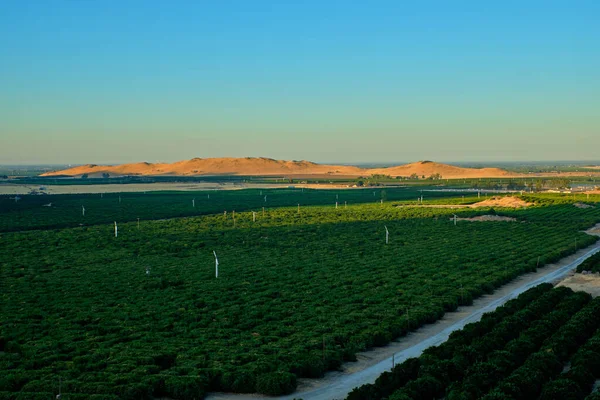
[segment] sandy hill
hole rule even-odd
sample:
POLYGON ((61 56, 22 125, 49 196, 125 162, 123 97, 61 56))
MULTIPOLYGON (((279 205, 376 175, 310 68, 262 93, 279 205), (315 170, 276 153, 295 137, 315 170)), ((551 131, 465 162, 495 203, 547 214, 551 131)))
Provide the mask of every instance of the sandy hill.
POLYGON ((419 161, 419 162, 403 165, 369 170, 371 174, 381 174, 393 176, 409 176, 416 174, 420 179, 423 176, 428 177, 435 174, 440 174, 442 178, 446 179, 469 178, 480 178, 485 177, 489 178, 506 177, 510 175, 507 171, 497 168, 480 168, 482 169, 460 167, 428 161, 419 161))
POLYGON ((375 174, 406 177, 416 174, 420 178, 438 174, 443 178, 465 178, 504 177, 510 174, 506 171, 496 168, 488 168, 476 169, 459 167, 427 161, 385 168, 365 169, 353 166, 329 165, 315 163, 307 161, 289 161, 264 158, 196 158, 172 163, 149 163, 145 162, 112 166, 105 166, 89 164, 63 170, 45 173, 41 176, 79 176, 86 174, 91 177, 101 176, 105 172, 112 176, 133 175, 256 175, 327 175, 368 176, 375 174))
POLYGON ((63 170, 45 173, 41 176, 54 176, 58 175, 79 176, 86 174, 91 177, 100 176, 105 173, 112 175, 176 175, 180 176, 189 175, 317 175, 328 174, 358 176, 364 173, 362 169, 352 166, 341 166, 318 164, 307 161, 293 161, 277 160, 266 158, 196 158, 189 160, 185 160, 172 163, 144 163, 125 164, 114 166, 105 166, 89 164, 63 170))

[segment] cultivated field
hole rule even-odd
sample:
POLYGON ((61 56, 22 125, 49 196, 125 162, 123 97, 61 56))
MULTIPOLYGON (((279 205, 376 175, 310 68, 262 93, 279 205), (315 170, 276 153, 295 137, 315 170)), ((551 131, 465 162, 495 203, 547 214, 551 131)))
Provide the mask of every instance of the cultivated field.
POLYGON ((347 400, 386 399, 393 400, 426 399, 440 399, 527 400, 532 399, 555 400, 583 400, 592 391, 596 379, 600 378, 600 298, 592 299, 588 293, 576 292, 564 287, 553 289, 551 284, 543 284, 527 291, 494 311, 484 315, 479 322, 467 325, 463 330, 454 332, 444 344, 427 349, 419 358, 411 358, 380 376, 374 384, 364 385, 350 393, 347 400))
MULTIPOLYGON (((561 258, 598 240, 582 232, 600 221, 600 208, 578 208, 561 196, 526 200, 538 204, 524 209, 455 209, 397 206, 416 199, 417 191, 406 189, 379 191, 301 191, 296 189, 261 193, 257 190, 211 193, 211 204, 196 193, 194 209, 190 193, 154 193, 104 196, 29 196, 17 202, 2 198, 0 248, 1 300, 0 317, 0 398, 45 399, 57 394, 60 381, 63 398, 133 399, 150 398, 196 399, 211 391, 262 393, 272 395, 294 392, 298 378, 319 376, 355 359, 357 352, 385 344, 494 289, 520 275, 561 258), (495 213, 515 221, 451 222, 452 213, 464 218, 495 213), (219 260, 219 278, 215 278, 215 251, 219 260), (119 215, 118 238, 112 223, 119 215), (265 194, 271 206, 262 211, 265 194), (299 196, 307 196, 298 210, 299 196)), ((565 306, 575 313, 589 301, 585 296, 565 294, 565 306)), ((439 198, 429 201, 448 204, 472 201, 454 193, 438 193, 439 198)))
MULTIPOLYGON (((19 196, 19 200, 12 196, 0 196, 0 231, 8 231, 86 226, 107 223, 157 219, 191 216, 237 211, 259 211, 288 206, 330 205, 334 206, 337 201, 339 208, 360 203, 379 202, 397 202, 401 204, 417 204, 417 198, 425 196, 424 204, 476 201, 476 197, 454 198, 458 193, 440 192, 430 192, 423 194, 420 189, 403 188, 338 190, 299 189, 252 189, 232 191, 158 192, 136 193, 104 193, 48 196, 40 195, 19 196)), ((472 197, 474 193, 464 193, 472 197)))

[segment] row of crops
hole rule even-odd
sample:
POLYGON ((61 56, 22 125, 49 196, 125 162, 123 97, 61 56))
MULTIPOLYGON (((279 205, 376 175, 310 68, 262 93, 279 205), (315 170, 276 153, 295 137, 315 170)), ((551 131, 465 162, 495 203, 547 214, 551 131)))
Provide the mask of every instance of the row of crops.
POLYGON ((377 202, 399 201, 417 203, 417 199, 423 196, 425 203, 429 204, 447 199, 452 202, 467 201, 476 201, 477 197, 470 193, 470 197, 449 200, 457 196, 457 192, 424 192, 420 189, 412 188, 365 189, 343 190, 298 189, 271 189, 221 190, 185 192, 111 193, 55 195, 24 195, 15 201, 15 196, 0 195, 0 232, 39 229, 50 229, 111 223, 115 221, 124 222, 142 220, 150 220, 221 213, 225 211, 241 211, 271 209, 278 207, 325 205, 343 207, 350 205, 377 202))
MULTIPOLYGON (((551 284, 544 284, 529 290, 491 313, 485 314, 479 322, 467 325, 463 330, 454 332, 443 345, 426 349, 419 358, 411 358, 382 374, 375 382, 355 389, 348 395, 347 400, 364 400, 387 399, 391 400, 434 399, 463 400, 467 399, 504 400, 583 400, 592 392, 596 379, 600 379, 600 297, 592 300, 589 294, 562 287, 553 290, 551 284)), ((588 398, 597 398, 595 393, 588 398)))
POLYGON ((581 272, 585 271, 597 273, 600 272, 600 253, 598 253, 586 259, 582 264, 580 264, 577 268, 577 272, 581 272))
MULTIPOLYGON (((194 400, 209 391, 288 393, 295 389, 298 377, 318 377, 348 361, 355 360, 357 352, 385 344, 429 322, 520 275, 593 243, 597 239, 579 231, 600 221, 598 208, 580 209, 568 204, 496 212, 517 217, 517 222, 474 223, 461 221, 455 226, 450 220, 453 210, 428 208, 399 208, 387 202, 343 207, 298 207, 241 212, 176 219, 120 223, 118 237, 114 237, 112 224, 66 229, 0 233, 0 391, 10 398, 44 398, 57 393, 60 382, 64 398, 108 398, 131 399, 162 397, 194 400), (213 251, 219 255, 219 278, 215 278, 213 251), (390 240, 386 245, 384 225, 390 230, 390 240)), ((487 210, 467 210, 460 215, 477 215, 487 210)))

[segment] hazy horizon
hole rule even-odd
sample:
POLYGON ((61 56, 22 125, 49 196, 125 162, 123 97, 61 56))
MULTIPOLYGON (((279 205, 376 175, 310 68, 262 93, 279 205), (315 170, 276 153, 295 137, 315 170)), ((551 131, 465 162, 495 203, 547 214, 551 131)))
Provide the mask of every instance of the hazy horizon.
MULTIPOLYGON (((361 162, 335 161, 328 160, 324 161, 304 160, 320 164, 343 165, 353 166, 374 165, 401 165, 413 163, 421 161, 430 161, 452 165, 474 165, 491 166, 514 165, 555 165, 559 166, 572 165, 582 166, 593 165, 595 166, 600 165, 600 159, 592 160, 517 160, 513 161, 507 160, 491 160, 479 161, 457 160, 441 160, 421 159, 423 160, 397 161, 383 161, 377 160, 361 162)), ((101 165, 114 165, 129 164, 129 162, 105 163, 100 162, 96 163, 70 163, 66 162, 62 163, 4 163, 0 162, 0 167, 30 167, 77 166, 90 164, 101 165)), ((172 163, 183 160, 165 161, 151 161, 144 160, 136 162, 166 163, 172 163)), ((203 158, 215 158, 213 157, 200 157, 203 158)), ((273 158, 277 161, 282 159, 273 158)), ((259 157, 250 157, 254 159, 259 157)), ((299 159, 294 161, 302 161, 299 159)), ((284 160, 285 161, 291 161, 293 160, 284 160)))
POLYGON ((49 2, 35 1, 0 4, 0 164, 105 164, 183 160, 195 157, 251 156, 331 162, 360 163, 426 159, 443 162, 458 160, 464 162, 595 159, 600 145, 600 52, 598 48, 600 4, 589 0, 566 3, 511 1, 493 4, 469 1, 458 4, 438 1, 408 4, 383 1, 375 5, 309 1, 298 4, 265 1, 214 3, 182 2, 49 2))

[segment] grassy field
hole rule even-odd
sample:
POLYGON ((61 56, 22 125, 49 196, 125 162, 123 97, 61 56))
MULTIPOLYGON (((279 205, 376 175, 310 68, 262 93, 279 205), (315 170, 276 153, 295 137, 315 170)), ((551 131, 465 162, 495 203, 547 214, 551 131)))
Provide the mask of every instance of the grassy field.
POLYGON ((531 289, 491 313, 485 314, 479 322, 467 325, 463 330, 454 332, 444 344, 427 349, 419 358, 409 359, 381 375, 374 384, 365 385, 352 391, 346 400, 369 400, 380 399, 399 400, 444 398, 450 400, 478 399, 491 400, 582 400, 592 392, 594 383, 600 376, 600 297, 593 300, 588 293, 574 292, 565 287, 554 289, 548 283, 531 289))
MULTIPOLYGON (((64 398, 106 398, 135 399, 165 396, 177 399, 193 399, 207 391, 286 393, 295 390, 297 377, 316 377, 354 358, 357 351, 381 345, 443 315, 527 271, 556 260, 596 240, 580 231, 600 221, 599 208, 580 209, 562 201, 522 210, 495 210, 499 213, 517 218, 517 222, 472 223, 460 221, 456 227, 449 218, 455 210, 431 208, 397 208, 392 200, 396 193, 386 192, 388 202, 347 206, 283 207, 257 211, 255 222, 251 211, 231 213, 160 220, 120 223, 117 238, 112 224, 99 224, 66 229, 7 232, 0 234, 0 321, 0 391, 8 398, 44 398, 57 391, 60 376, 64 398), (219 277, 215 279, 214 250, 220 259, 219 277), (385 225, 390 231, 389 245, 385 243, 385 225)), ((188 203, 190 198, 167 193, 121 199, 129 218, 142 212, 131 204, 136 204, 148 213, 164 202, 165 214, 173 213, 172 198, 188 203)), ((293 196, 316 195, 316 200, 329 203, 371 193, 357 191, 320 193, 297 193, 293 196)), ((35 220, 37 208, 27 212, 34 221, 23 220, 26 227, 49 225, 45 216, 35 220)), ((463 210, 459 216, 483 215, 489 210, 463 210)), ((94 200, 119 206, 117 196, 99 199, 94 200)), ((248 191, 242 194, 260 199, 259 193, 248 191)), ((269 193, 268 197, 285 196, 285 192, 269 193)), ((462 198, 439 200, 445 202, 462 202, 462 198)), ((23 228, 11 220, 11 229, 23 228)), ((77 197, 71 207, 81 207, 77 197)))

